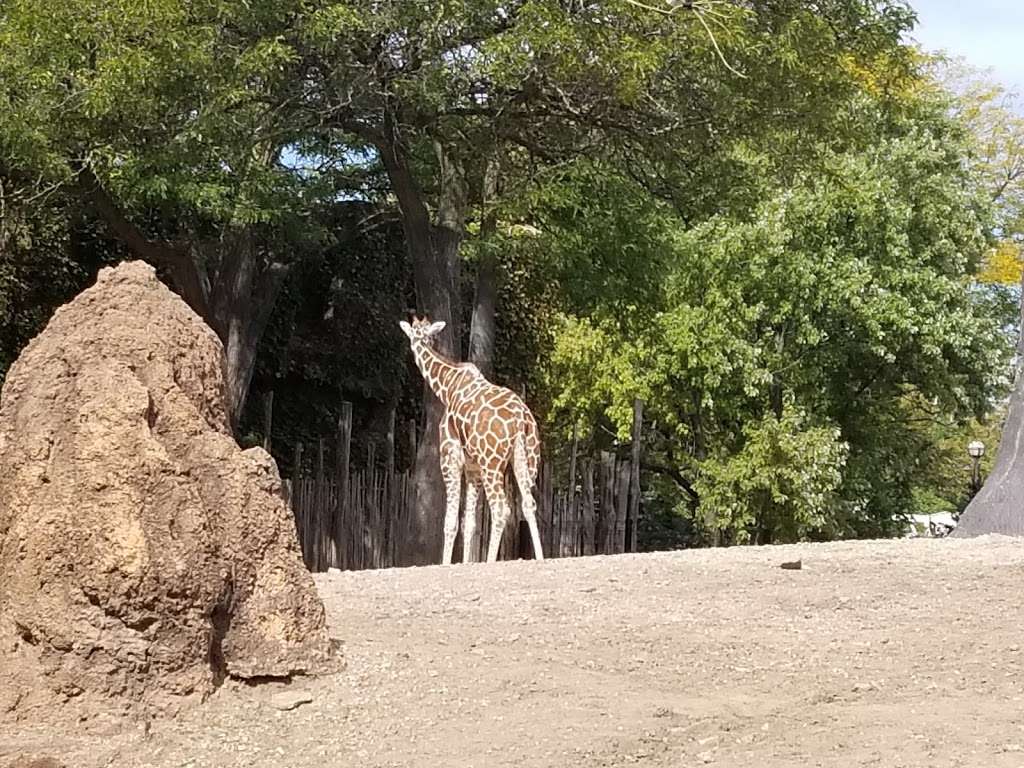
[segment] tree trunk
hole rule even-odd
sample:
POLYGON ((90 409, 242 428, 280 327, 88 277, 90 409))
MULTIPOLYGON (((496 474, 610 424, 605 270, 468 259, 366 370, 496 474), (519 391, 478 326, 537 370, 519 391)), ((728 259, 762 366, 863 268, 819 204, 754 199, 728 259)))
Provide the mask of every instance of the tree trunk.
MULTIPOLYGON (((458 354, 458 295, 456 284, 459 249, 463 235, 466 201, 461 168, 438 147, 438 155, 441 166, 441 188, 436 227, 432 224, 423 195, 412 174, 405 149, 400 143, 395 131, 389 129, 377 145, 399 204, 407 249, 413 266, 414 279, 419 309, 435 321, 444 321, 447 327, 437 338, 438 350, 455 358, 458 354)), ((411 521, 406 551, 400 554, 401 565, 425 565, 439 562, 441 558, 445 493, 439 466, 439 423, 445 407, 423 383, 424 430, 417 449, 414 477, 416 497, 416 511, 411 521)))
POLYGON ((496 230, 496 214, 492 202, 497 192, 497 165, 491 161, 485 174, 480 236, 482 245, 479 260, 470 335, 469 358, 487 378, 493 374, 496 342, 496 317, 498 298, 498 266, 497 255, 493 243, 488 242, 496 230))
POLYGON ((218 266, 211 279, 208 322, 221 339, 225 347, 228 403, 235 432, 249 391, 261 339, 289 269, 286 265, 271 261, 260 254, 255 233, 248 227, 235 232, 220 245, 217 257, 207 260, 218 266))
MULTIPOLYGON (((780 370, 772 373, 772 380, 769 386, 769 397, 772 412, 777 420, 781 420, 783 416, 784 406, 784 395, 782 378, 780 370)), ((775 334, 776 352, 778 356, 779 365, 781 365, 782 355, 785 344, 785 330, 781 328, 776 330, 775 334)))
POLYGON ((1024 343, 1024 273, 1022 273, 1022 298, 1020 335, 1018 340, 1015 382, 992 471, 981 489, 964 510, 951 536, 957 537, 970 537, 987 534, 999 534, 1024 537, 1024 378, 1022 374, 1024 343))
POLYGON ((137 257, 168 271, 179 294, 219 337, 225 349, 228 407, 232 425, 237 435, 238 423, 247 398, 260 342, 289 269, 287 265, 260 257, 252 228, 244 228, 209 246, 216 251, 203 257, 192 244, 151 240, 129 221, 89 168, 78 168, 80 185, 113 232, 137 257), (214 273, 208 274, 202 266, 205 262, 216 266, 214 273))
POLYGON ((484 376, 489 378, 493 375, 496 344, 496 316, 498 297, 498 268, 496 256, 490 249, 485 249, 481 255, 477 276, 470 337, 469 360, 477 366, 484 376))

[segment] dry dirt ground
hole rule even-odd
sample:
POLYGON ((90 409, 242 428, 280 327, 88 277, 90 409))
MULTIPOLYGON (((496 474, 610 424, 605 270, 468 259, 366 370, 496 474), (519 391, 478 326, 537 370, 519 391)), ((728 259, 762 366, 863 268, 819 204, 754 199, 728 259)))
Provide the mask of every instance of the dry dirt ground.
POLYGON ((928 766, 1024 767, 1024 599, 1024 541, 988 537, 974 540, 923 540, 772 547, 332 574, 317 578, 335 636, 343 640, 348 668, 340 675, 281 686, 223 687, 206 705, 174 721, 154 722, 147 736, 138 730, 79 735, 0 726, 0 768, 19 755, 50 755, 75 768, 106 766, 296 766, 514 766, 518 768, 576 766, 928 766), (288 696, 312 700, 284 712, 288 696), (802 570, 782 570, 780 564, 801 558, 802 570))

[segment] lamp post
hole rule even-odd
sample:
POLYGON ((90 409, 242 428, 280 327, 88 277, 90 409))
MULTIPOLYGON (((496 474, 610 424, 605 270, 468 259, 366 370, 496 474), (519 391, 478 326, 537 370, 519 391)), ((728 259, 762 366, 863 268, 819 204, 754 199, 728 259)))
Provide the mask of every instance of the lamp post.
POLYGON ((972 460, 972 470, 971 493, 972 498, 981 488, 980 467, 980 460, 985 452, 985 444, 978 440, 974 440, 969 443, 967 447, 968 453, 972 460))

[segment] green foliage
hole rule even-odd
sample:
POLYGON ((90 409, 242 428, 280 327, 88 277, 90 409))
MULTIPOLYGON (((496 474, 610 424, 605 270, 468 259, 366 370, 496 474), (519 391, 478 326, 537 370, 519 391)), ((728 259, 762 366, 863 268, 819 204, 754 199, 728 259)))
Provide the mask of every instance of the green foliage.
POLYGON ((1005 295, 971 287, 987 247, 988 204, 955 160, 965 148, 939 108, 921 104, 888 135, 856 148, 821 149, 804 167, 790 170, 792 185, 773 189, 766 179, 763 196, 749 209, 717 214, 692 227, 662 207, 645 209, 650 220, 615 228, 599 211, 592 231, 589 218, 577 223, 582 241, 590 231, 625 242, 633 231, 657 234, 642 248, 661 258, 620 261, 636 270, 639 284, 662 283, 637 312, 619 304, 619 290, 594 302, 591 319, 568 318, 561 327, 553 356, 557 424, 605 416, 622 439, 628 435, 631 398, 645 397, 649 418, 657 422, 651 452, 688 477, 700 496, 699 510, 683 500, 678 507, 707 528, 723 530, 727 540, 790 540, 811 536, 860 535, 891 532, 893 518, 914 508, 915 492, 936 460, 933 435, 923 434, 914 426, 926 408, 958 421, 986 410, 997 395, 1009 348, 1001 328, 1013 314, 1005 295))
POLYGON ((735 543, 762 543, 798 541, 823 528, 834 513, 847 450, 839 429, 832 427, 808 427, 806 414, 790 407, 781 420, 770 414, 760 421, 743 424, 743 446, 739 451, 704 460, 696 486, 701 498, 701 509, 704 524, 724 532, 735 543))
POLYGON ((59 195, 50 195, 42 206, 38 200, 26 199, 20 190, 8 180, 0 180, 0 249, 0 383, 24 346, 43 329, 55 307, 68 301, 91 282, 98 267, 116 260, 119 254, 118 248, 100 238, 83 219, 73 201, 59 195))
POLYGON ((282 116, 296 53, 283 39, 296 9, 288 4, 164 0, 142 3, 119 0, 76 0, 43 6, 26 0, 13 0, 0 11, 0 141, 0 154, 8 163, 56 181, 69 181, 77 163, 89 162, 126 208, 158 208, 166 218, 191 217, 231 225, 281 221, 298 214, 297 178, 269 161, 290 141, 297 126, 283 128, 282 116))

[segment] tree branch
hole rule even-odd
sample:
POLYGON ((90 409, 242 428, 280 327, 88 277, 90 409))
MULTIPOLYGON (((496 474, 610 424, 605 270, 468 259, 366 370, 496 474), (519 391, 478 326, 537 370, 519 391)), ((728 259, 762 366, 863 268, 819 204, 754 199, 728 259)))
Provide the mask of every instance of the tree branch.
POLYGON ((111 197, 87 163, 74 161, 71 168, 75 172, 79 187, 86 198, 90 200, 116 237, 122 242, 139 258, 169 270, 182 296, 197 314, 209 321, 208 291, 202 280, 191 254, 191 249, 187 243, 178 244, 149 238, 137 227, 127 219, 121 209, 111 197))
POLYGON ((642 466, 644 470, 651 471, 669 478, 672 480, 689 495, 694 504, 698 504, 700 499, 699 494, 690 482, 677 469, 648 461, 643 461, 642 466))

